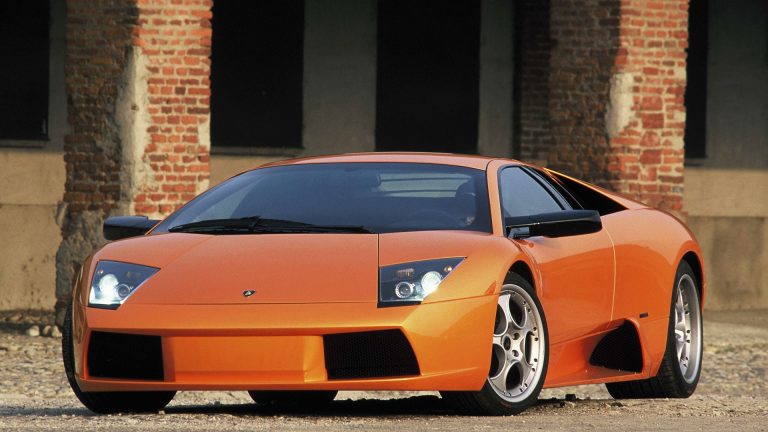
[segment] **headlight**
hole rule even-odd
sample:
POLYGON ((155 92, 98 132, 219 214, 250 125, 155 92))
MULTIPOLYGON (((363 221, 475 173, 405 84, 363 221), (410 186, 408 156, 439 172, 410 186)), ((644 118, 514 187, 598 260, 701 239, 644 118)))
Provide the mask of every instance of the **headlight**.
POLYGON ((149 278, 157 272, 158 268, 112 261, 100 261, 96 267, 91 283, 89 298, 89 306, 113 309, 118 307, 137 289, 149 278))
POLYGON ((442 259, 423 261, 380 267, 379 302, 380 306, 408 305, 421 303, 426 297, 436 291, 443 280, 462 262, 465 258, 448 258, 442 259))

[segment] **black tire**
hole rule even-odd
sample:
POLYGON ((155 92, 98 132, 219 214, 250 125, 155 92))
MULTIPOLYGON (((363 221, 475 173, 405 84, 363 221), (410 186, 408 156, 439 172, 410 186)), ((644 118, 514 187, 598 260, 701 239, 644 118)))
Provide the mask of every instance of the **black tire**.
MULTIPOLYGON (((533 286, 520 276, 514 273, 509 273, 505 281, 505 285, 515 285, 523 289, 530 297, 540 317, 541 327, 537 336, 543 339, 543 356, 535 365, 541 369, 536 382, 532 383, 528 395, 522 400, 514 402, 501 397, 491 384, 490 379, 486 379, 481 391, 441 391, 441 397, 459 413, 471 415, 491 415, 495 416, 519 414, 536 403, 545 380, 548 366, 549 343, 548 330, 544 313, 533 286)), ((500 296, 509 291, 503 289, 500 296)))
POLYGON ((247 391, 255 403, 262 405, 271 405, 281 407, 303 408, 308 407, 319 407, 327 405, 331 403, 337 395, 338 391, 333 390, 331 391, 247 391))
POLYGON ((76 396, 85 407, 94 412, 102 414, 134 412, 143 413, 156 412, 163 409, 174 397, 176 391, 150 391, 128 392, 84 392, 79 388, 74 375, 74 364, 72 326, 72 305, 70 304, 66 310, 63 328, 62 351, 64 366, 68 382, 76 396))
MULTIPOLYGON (((684 261, 678 267, 675 278, 670 307, 670 316, 667 337, 666 350, 657 375, 649 379, 611 383, 606 383, 606 388, 613 398, 618 399, 663 398, 687 398, 692 395, 696 388, 700 377, 701 369, 701 363, 699 363, 698 368, 692 380, 686 381, 680 367, 674 335, 674 309, 681 279, 686 275, 696 284, 696 276, 688 263, 684 261)), ((696 286, 696 290, 699 317, 701 317, 700 300, 700 288, 696 286)), ((699 353, 699 360, 703 359, 703 349, 699 353)), ((703 325, 699 330, 703 335, 703 325)), ((699 345, 699 349, 703 348, 699 345)))

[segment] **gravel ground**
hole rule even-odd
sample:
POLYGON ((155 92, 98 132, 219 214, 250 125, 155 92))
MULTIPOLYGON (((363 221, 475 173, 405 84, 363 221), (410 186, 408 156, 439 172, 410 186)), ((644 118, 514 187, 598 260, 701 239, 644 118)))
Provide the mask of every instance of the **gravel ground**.
POLYGON ((278 411, 254 406, 245 392, 180 392, 164 412, 151 415, 95 415, 81 406, 69 389, 60 359, 60 340, 58 336, 30 336, 26 334, 32 325, 38 325, 41 334, 48 334, 44 327, 52 323, 52 317, 44 313, 0 313, 0 430, 162 430, 173 429, 196 430, 392 430, 406 428, 416 430, 484 430, 510 427, 513 421, 517 427, 545 430, 708 430, 768 430, 768 384, 765 377, 768 364, 768 311, 745 312, 708 312, 705 316, 705 353, 702 377, 697 392, 688 400, 641 400, 613 401, 601 385, 545 390, 537 406, 514 418, 466 417, 452 415, 435 393, 379 392, 342 392, 331 406, 321 411, 303 412, 278 411))

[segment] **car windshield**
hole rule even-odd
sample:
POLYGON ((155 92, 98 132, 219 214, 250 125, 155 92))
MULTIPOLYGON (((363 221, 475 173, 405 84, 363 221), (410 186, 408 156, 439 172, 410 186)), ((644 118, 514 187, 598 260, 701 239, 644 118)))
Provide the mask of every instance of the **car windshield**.
MULTIPOLYGON (((491 232, 491 225, 485 172, 477 169, 446 165, 410 163, 319 163, 261 168, 241 174, 207 191, 167 218, 153 233, 173 231, 204 232, 206 224, 228 233, 264 233, 263 229, 233 231, 233 221, 238 223, 238 228, 246 227, 239 222, 266 221, 295 230, 300 226, 312 227, 305 232, 322 232, 322 227, 328 227, 328 232, 372 232, 376 233, 433 230, 465 230, 491 232)), ((213 228, 206 233, 217 233, 213 228)))

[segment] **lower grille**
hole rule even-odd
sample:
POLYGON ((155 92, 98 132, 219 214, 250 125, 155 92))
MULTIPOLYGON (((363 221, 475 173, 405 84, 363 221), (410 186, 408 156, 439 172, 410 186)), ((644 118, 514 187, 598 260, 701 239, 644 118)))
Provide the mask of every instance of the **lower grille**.
POLYGON ((93 331, 91 334, 87 357, 88 374, 93 377, 160 381, 164 379, 161 336, 152 336, 93 331))
POLYGON ((401 331, 397 330, 384 330, 377 331, 324 335, 324 353, 328 379, 345 379, 419 375, 420 371, 413 349, 401 331))

